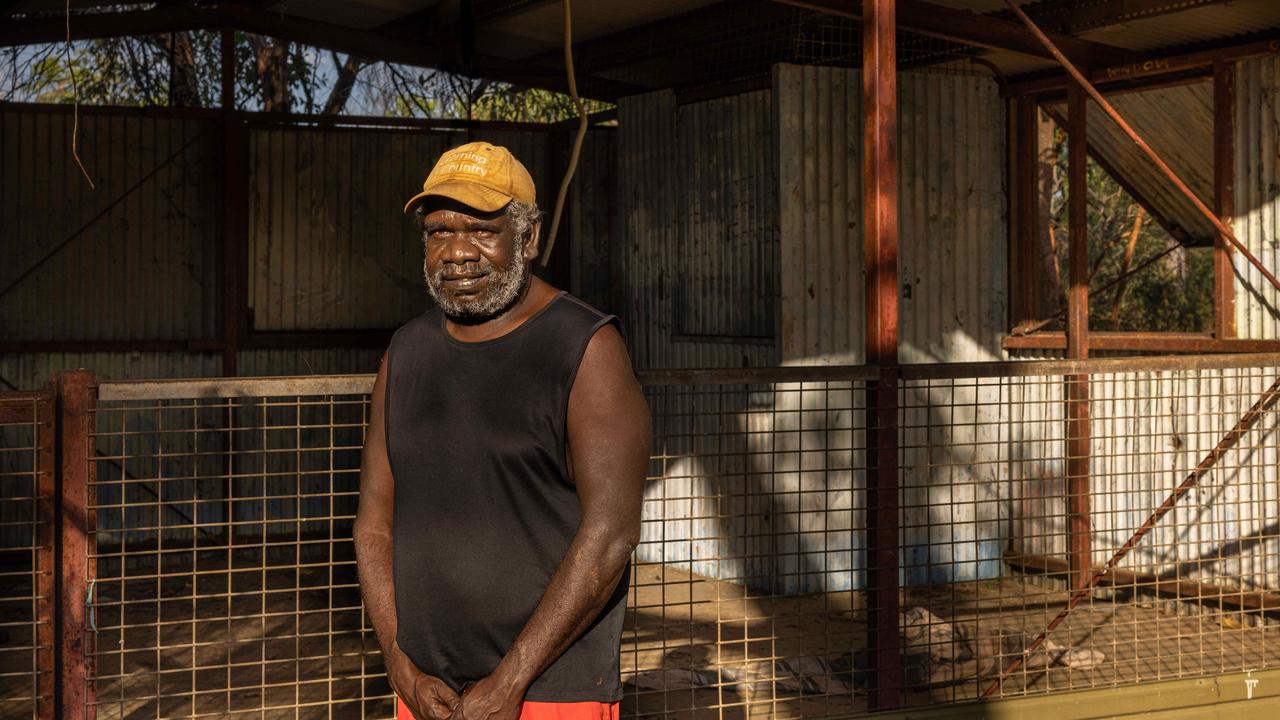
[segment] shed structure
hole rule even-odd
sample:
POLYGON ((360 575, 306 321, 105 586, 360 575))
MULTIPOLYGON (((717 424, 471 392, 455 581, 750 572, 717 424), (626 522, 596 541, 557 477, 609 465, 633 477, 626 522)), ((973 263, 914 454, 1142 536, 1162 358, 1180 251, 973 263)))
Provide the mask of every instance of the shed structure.
MULTIPOLYGON (((1071 690, 1081 707, 1114 712, 1094 691, 1167 680, 1157 702, 1131 691, 1134 711, 1224 703, 1243 714, 1280 708, 1280 527, 1277 234, 1280 223, 1280 5, 1266 0, 930 0, 608 0, 572 5, 577 88, 616 107, 591 119, 547 277, 620 318, 654 416, 654 446, 623 650, 624 714, 639 717, 853 716, 879 710, 977 713, 1071 690), (1214 252, 1213 327, 1198 333, 1102 332, 1089 325, 1088 198, 1070 190, 1063 315, 1046 285, 1048 135, 1056 125, 1068 133, 1068 188, 1084 188, 1087 159, 1103 169, 1179 244, 1214 252), (1181 191, 1132 137, 1136 134, 1186 187, 1181 191), (1217 677, 1217 696, 1197 694, 1203 677, 1217 677)), ((0 541, 14 590, 0 597, 0 624, 17 640, 0 647, 0 714, 36 717, 389 717, 391 703, 375 641, 360 610, 350 537, 372 372, 393 328, 426 308, 418 244, 398 207, 442 149, 479 138, 510 146, 538 178, 541 207, 552 208, 576 126, 285 115, 238 110, 232 71, 225 71, 222 108, 90 108, 0 103, 0 382, 0 541), (69 150, 72 123, 96 189, 88 189, 69 150)), ((110 3, 0 2, 0 40, 5 46, 202 29, 243 32, 540 88, 565 90, 562 3, 541 0, 110 3)))

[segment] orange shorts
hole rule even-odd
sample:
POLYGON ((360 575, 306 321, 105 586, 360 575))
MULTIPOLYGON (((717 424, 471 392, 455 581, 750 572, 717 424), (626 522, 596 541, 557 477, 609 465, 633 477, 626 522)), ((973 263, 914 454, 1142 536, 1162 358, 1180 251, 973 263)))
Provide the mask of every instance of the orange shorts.
MULTIPOLYGON (((619 704, 599 702, 526 702, 522 705, 520 720, 619 720, 619 704)), ((397 720, 415 720, 407 708, 397 697, 397 720)))

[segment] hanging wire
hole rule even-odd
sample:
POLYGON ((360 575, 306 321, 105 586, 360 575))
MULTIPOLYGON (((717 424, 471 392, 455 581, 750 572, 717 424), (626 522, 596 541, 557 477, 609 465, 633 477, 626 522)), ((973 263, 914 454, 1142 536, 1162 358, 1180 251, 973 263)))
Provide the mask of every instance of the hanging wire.
POLYGON ((579 160, 582 146, 589 124, 585 106, 578 92, 572 54, 572 15, 571 0, 563 0, 564 20, 564 50, 567 78, 570 94, 578 111, 579 123, 569 160, 569 164, 560 186, 554 210, 546 247, 543 253, 541 263, 544 268, 548 266, 550 256, 553 249, 562 215, 565 200, 579 160))

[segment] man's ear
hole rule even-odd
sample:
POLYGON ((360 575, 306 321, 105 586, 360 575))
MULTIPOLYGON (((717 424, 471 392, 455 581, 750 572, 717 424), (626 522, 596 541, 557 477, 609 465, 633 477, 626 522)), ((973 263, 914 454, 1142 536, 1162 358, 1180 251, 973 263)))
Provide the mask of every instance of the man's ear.
POLYGON ((532 223, 523 247, 523 255, 526 260, 534 260, 539 256, 540 242, 541 217, 532 223))

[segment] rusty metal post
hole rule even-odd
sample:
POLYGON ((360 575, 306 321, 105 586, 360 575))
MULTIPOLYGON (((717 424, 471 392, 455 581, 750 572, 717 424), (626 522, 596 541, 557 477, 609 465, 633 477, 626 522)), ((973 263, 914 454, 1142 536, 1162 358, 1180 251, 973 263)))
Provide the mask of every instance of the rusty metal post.
MULTIPOLYGON (((1214 65, 1214 146, 1215 208, 1223 223, 1232 226, 1234 214, 1234 198, 1235 67, 1233 62, 1217 61, 1214 65)), ((1219 233, 1215 238, 1214 259, 1214 336, 1219 339, 1236 337, 1233 260, 1230 242, 1219 233)))
POLYGON ((58 626, 57 597, 58 587, 57 574, 56 445, 56 420, 53 388, 47 388, 38 395, 36 402, 36 535, 35 539, 36 607, 36 716, 38 720, 53 720, 56 715, 56 630, 58 626))
POLYGON ((863 183, 866 328, 865 346, 868 361, 881 367, 879 380, 867 385, 867 487, 868 641, 874 669, 868 706, 875 711, 901 706, 902 674, 898 625, 900 612, 898 543, 899 537, 898 456, 898 306, 897 302, 898 182, 895 0, 863 0, 863 183))
POLYGON ((89 508, 89 495, 94 473, 92 458, 93 409, 96 395, 96 379, 91 371, 61 371, 54 376, 57 396, 57 440, 59 460, 57 484, 59 539, 59 577, 60 587, 56 628, 60 640, 56 645, 57 663, 60 668, 58 693, 60 708, 59 717, 65 720, 93 720, 94 714, 93 662, 94 640, 90 625, 89 594, 96 571, 90 557, 94 518, 89 508))
MULTIPOLYGON (((1087 198, 1087 95, 1077 87, 1071 87, 1068 98, 1069 150, 1069 287, 1067 322, 1067 358, 1073 360, 1086 359, 1089 353, 1089 272, 1087 198)), ((1073 588, 1082 587, 1087 581, 1091 560, 1089 377, 1086 373, 1066 377, 1066 454, 1070 582, 1073 588)))

